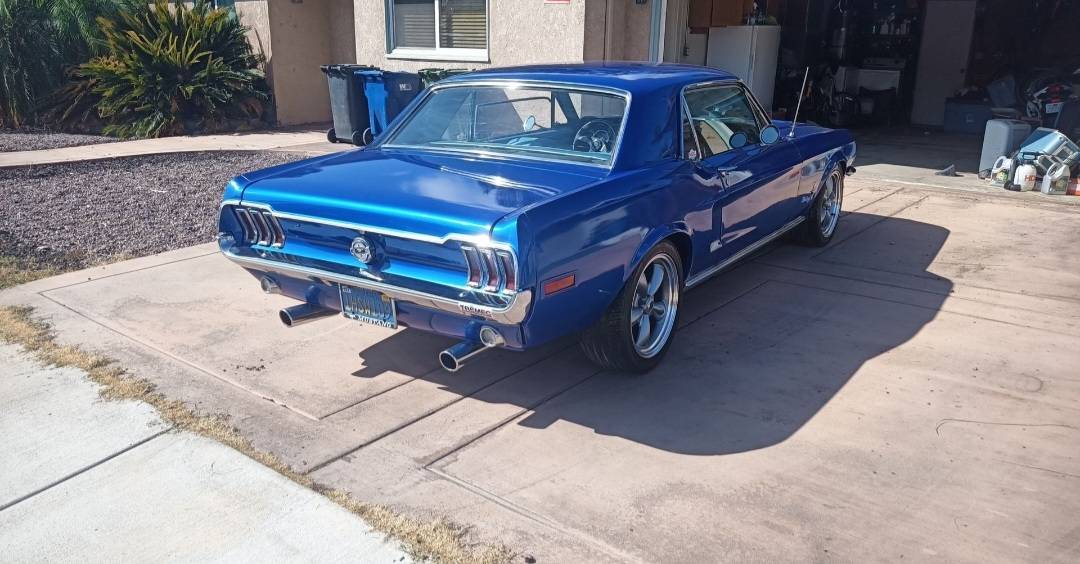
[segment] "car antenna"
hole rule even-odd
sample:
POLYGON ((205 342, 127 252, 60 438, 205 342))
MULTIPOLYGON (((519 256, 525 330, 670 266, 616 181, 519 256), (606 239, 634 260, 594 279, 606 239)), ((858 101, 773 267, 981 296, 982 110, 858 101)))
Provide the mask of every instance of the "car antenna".
POLYGON ((792 120, 792 124, 788 136, 790 138, 794 138, 797 120, 801 107, 801 105, 805 91, 809 70, 809 66, 807 66, 804 75, 804 77, 800 91, 796 110, 792 120))

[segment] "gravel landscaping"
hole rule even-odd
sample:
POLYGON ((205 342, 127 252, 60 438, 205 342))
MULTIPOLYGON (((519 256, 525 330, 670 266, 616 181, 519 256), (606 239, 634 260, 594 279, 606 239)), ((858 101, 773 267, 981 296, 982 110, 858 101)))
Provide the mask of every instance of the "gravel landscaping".
POLYGON ((0 169, 0 255, 23 263, 27 269, 71 270, 119 258, 136 257, 212 241, 217 232, 218 207, 226 181, 241 173, 304 158, 304 155, 276 152, 208 152, 153 155, 116 159, 0 169))
POLYGON ((121 140, 114 137, 63 133, 31 130, 18 130, 0 129, 0 152, 28 151, 68 147, 115 142, 121 140))

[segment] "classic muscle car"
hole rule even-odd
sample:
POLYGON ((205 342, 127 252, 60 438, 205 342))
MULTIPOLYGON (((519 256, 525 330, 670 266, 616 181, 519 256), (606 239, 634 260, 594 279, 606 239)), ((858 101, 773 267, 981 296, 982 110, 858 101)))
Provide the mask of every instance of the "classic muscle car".
POLYGON ((221 252, 257 277, 264 292, 284 294, 301 302, 279 312, 288 327, 333 314, 387 327, 406 326, 461 339, 438 356, 443 367, 454 372, 479 352, 497 347, 520 350, 578 332, 585 355, 605 368, 641 372, 653 368, 670 348, 682 293, 789 231, 811 245, 826 245, 837 231, 845 175, 854 172, 855 143, 847 131, 771 120, 745 85, 732 75, 716 69, 668 64, 582 64, 490 69, 445 79, 426 90, 368 147, 287 164, 239 176, 227 185, 220 213, 221 252))

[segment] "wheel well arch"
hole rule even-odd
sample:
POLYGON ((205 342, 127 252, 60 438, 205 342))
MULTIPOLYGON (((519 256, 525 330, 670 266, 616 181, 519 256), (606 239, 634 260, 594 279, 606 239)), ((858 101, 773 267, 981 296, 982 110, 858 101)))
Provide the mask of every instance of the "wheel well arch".
POLYGON ((661 242, 666 241, 671 242, 679 253, 683 269, 684 284, 689 275, 692 262, 693 253, 692 246, 692 239, 687 233, 679 231, 675 231, 663 238, 661 242))
POLYGON ((681 225, 675 225, 653 230, 642 242, 626 269, 623 282, 627 280, 650 250, 665 241, 671 243, 678 251, 684 278, 688 276, 692 265, 693 251, 691 235, 685 231, 681 225))

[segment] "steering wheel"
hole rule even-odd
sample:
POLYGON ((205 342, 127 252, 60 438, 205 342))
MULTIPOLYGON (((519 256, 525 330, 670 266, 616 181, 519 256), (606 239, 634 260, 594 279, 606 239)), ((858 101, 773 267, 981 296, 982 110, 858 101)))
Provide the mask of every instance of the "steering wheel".
POLYGON ((616 137, 616 133, 613 127, 605 121, 601 119, 593 119, 583 124, 576 132, 572 142, 572 147, 574 151, 591 152, 611 152, 616 137))

